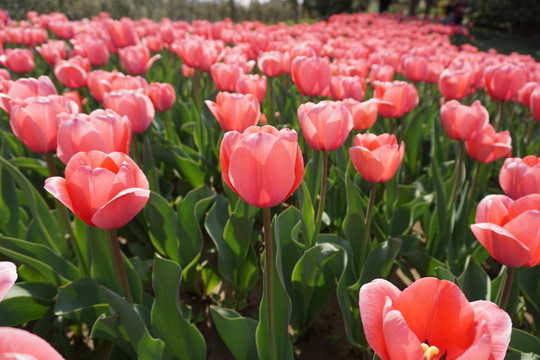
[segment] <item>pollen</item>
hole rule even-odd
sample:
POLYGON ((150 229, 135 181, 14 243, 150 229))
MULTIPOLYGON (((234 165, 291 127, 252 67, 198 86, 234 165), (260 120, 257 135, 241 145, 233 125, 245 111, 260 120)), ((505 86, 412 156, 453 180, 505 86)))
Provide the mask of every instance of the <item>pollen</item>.
POLYGON ((428 344, 424 343, 422 343, 421 346, 424 353, 423 358, 423 360, 432 360, 434 356, 438 354, 439 353, 439 349, 437 347, 433 346, 429 346, 428 344))

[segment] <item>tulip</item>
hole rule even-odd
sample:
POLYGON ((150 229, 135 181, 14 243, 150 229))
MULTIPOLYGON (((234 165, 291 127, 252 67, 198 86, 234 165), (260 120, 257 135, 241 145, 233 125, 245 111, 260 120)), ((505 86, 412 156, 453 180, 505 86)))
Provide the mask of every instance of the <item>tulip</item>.
POLYGON ((365 80, 357 76, 332 76, 330 84, 330 93, 333 100, 353 99, 357 101, 362 101, 364 97, 366 88, 365 80))
POLYGON ((377 136, 373 134, 368 133, 355 135, 354 146, 350 148, 350 154, 352 162, 355 168, 366 181, 373 182, 386 182, 392 178, 396 172, 402 160, 404 153, 404 146, 403 142, 398 146, 396 136, 389 134, 384 134, 377 136))
POLYGON ((216 63, 211 66, 210 70, 212 78, 218 90, 223 91, 231 92, 235 91, 236 87, 236 83, 243 73, 243 69, 239 66, 235 64, 216 63))
POLYGON ((493 162, 498 159, 511 154, 512 147, 511 144, 511 139, 509 131, 504 131, 496 133, 493 127, 488 123, 485 128, 474 138, 466 142, 466 148, 470 157, 478 161, 485 163, 493 162))
POLYGON ((53 95, 57 95, 56 89, 48 76, 41 76, 37 79, 33 78, 21 78, 13 82, 6 94, 0 94, 0 107, 8 113, 11 113, 11 101, 15 99, 24 100, 31 97, 53 95))
POLYGON ((323 94, 325 90, 329 87, 331 79, 331 72, 329 60, 327 58, 298 56, 292 62, 291 67, 292 77, 295 84, 303 95, 312 96, 318 96, 323 94))
POLYGON ((381 65, 375 64, 371 66, 371 67, 369 75, 369 79, 372 84, 376 81, 387 82, 391 82, 394 76, 394 72, 395 72, 393 67, 389 65, 381 65))
POLYGON ((514 99, 518 91, 527 81, 527 75, 525 71, 522 67, 511 64, 502 64, 488 67, 484 72, 484 79, 486 88, 492 99, 506 101, 514 99))
POLYGON ((49 65, 54 66, 57 61, 65 59, 66 55, 66 43, 61 40, 49 40, 48 42, 43 44, 39 47, 36 48, 36 49, 49 65))
POLYGON ((243 94, 250 94, 254 96, 259 102, 259 104, 262 104, 266 93, 267 87, 267 81, 265 76, 253 75, 241 75, 236 84, 236 91, 243 94))
POLYGON ((126 20, 120 21, 110 21, 107 25, 107 30, 109 34, 112 45, 116 48, 122 48, 128 46, 136 45, 138 40, 132 24, 131 22, 126 20))
POLYGON ((374 97, 384 102, 379 104, 379 113, 386 118, 398 118, 415 108, 419 101, 418 93, 416 87, 412 84, 403 81, 383 82, 376 81, 372 83, 375 88, 374 97))
MULTIPOLYGON (((9 289, 13 286, 17 278, 17 273, 15 264, 8 261, 0 261, 0 302, 4 298, 9 289)), ((1 354, 1 349, 0 352, 1 354)))
POLYGON ((149 184, 144 174, 130 157, 123 153, 115 152, 107 154, 97 150, 87 152, 80 152, 73 156, 67 164, 65 171, 65 178, 59 177, 49 177, 45 183, 45 189, 72 211, 82 220, 89 225, 105 229, 117 229, 128 223, 144 206, 150 197, 149 184))
POLYGON ((124 47, 118 50, 118 55, 121 61, 122 65, 127 72, 132 75, 141 75, 146 73, 153 63, 161 57, 158 53, 150 58, 150 51, 145 45, 141 44, 136 45, 124 47))
POLYGON ((489 195, 480 201, 477 208, 475 224, 471 225, 471 230, 480 243, 485 247, 493 258, 502 264, 511 267, 533 267, 540 264, 540 194, 530 194, 514 200, 504 195, 489 195))
POLYGON ((2 62, 5 67, 14 72, 21 74, 27 73, 33 70, 35 66, 34 60, 32 52, 28 49, 17 48, 15 49, 7 49, 4 54, 2 62))
POLYGON ((347 107, 338 102, 325 101, 315 104, 310 102, 300 105, 297 113, 302 132, 309 146, 315 150, 320 151, 333 151, 339 148, 344 142, 353 126, 353 119, 347 107))
POLYGON ((88 87, 91 94, 97 101, 102 102, 104 94, 113 90, 111 82, 114 76, 115 78, 115 73, 102 70, 95 70, 88 73, 87 80, 88 87))
POLYGON ((451 282, 434 278, 421 278, 402 291, 386 280, 376 279, 362 286, 359 295, 360 313, 366 339, 377 355, 383 360, 392 360, 396 359, 409 360, 417 359, 476 360, 484 359, 503 360, 508 346, 512 330, 512 324, 509 315, 490 301, 479 301, 469 302, 457 285, 451 282))
POLYGON ((149 97, 141 90, 123 90, 106 93, 104 96, 103 101, 104 108, 113 110, 121 116, 127 116, 131 123, 133 133, 137 134, 145 131, 151 123, 155 115, 155 109, 149 97))
POLYGON ((64 358, 47 342, 38 336, 22 329, 7 327, 0 327, 0 357, 4 359, 19 359, 54 360, 63 360, 64 358))
POLYGON ((282 71, 282 54, 277 51, 271 51, 269 52, 265 52, 260 54, 257 61, 257 65, 259 69, 265 76, 270 77, 276 77, 280 75, 282 71))
POLYGON ((426 81, 428 77, 429 73, 429 62, 428 58, 421 56, 404 56, 401 61, 402 71, 406 78, 410 81, 426 81))
POLYGON ((540 194, 540 158, 533 155, 528 155, 522 159, 520 158, 510 158, 506 159, 499 173, 499 183, 504 193, 514 200, 530 194, 540 194))
POLYGON ((155 110, 160 111, 166 111, 170 109, 174 104, 176 100, 176 93, 174 89, 170 83, 164 83, 154 82, 149 85, 148 95, 154 106, 155 110))
POLYGON ((128 154, 132 135, 131 128, 131 124, 126 116, 122 117, 111 110, 107 110, 97 109, 88 115, 82 114, 61 114, 57 116, 58 128, 58 141, 57 154, 59 158, 64 164, 68 163, 72 156, 79 152, 87 152, 93 150, 98 150, 108 153, 116 151, 128 154))
POLYGON ((30 150, 36 153, 43 154, 48 153, 55 150, 57 146, 57 133, 56 116, 62 112, 75 113, 79 111, 78 106, 73 102, 61 96, 55 95, 50 95, 47 97, 35 97, 26 99, 23 103, 13 105, 10 114, 10 124, 15 136, 21 140, 30 150))
POLYGON ((481 104, 477 99, 471 106, 463 105, 456 100, 450 100, 441 106, 440 113, 445 130, 449 137, 453 139, 467 141, 473 139, 480 134, 489 122, 489 113, 481 104))
POLYGON ((246 129, 243 133, 236 131, 227 132, 224 137, 220 149, 220 161, 224 182, 245 201, 253 206, 261 208, 270 208, 286 200, 298 187, 302 182, 304 171, 303 158, 297 140, 297 133, 293 130, 286 129, 278 130, 269 125, 261 127, 253 126, 246 129))
POLYGON ((455 70, 449 69, 445 69, 439 76, 438 86, 440 91, 444 97, 448 100, 460 100, 470 93, 473 80, 473 75, 471 71, 467 69, 459 69, 455 70))
POLYGON ((72 89, 78 89, 86 86, 87 82, 87 74, 90 67, 89 61, 85 58, 78 56, 67 60, 62 60, 56 63, 54 70, 54 73, 57 79, 66 87, 72 89))
POLYGON ((376 99, 371 99, 367 101, 361 102, 351 99, 346 99, 342 102, 347 108, 352 115, 353 123, 353 128, 357 130, 365 130, 372 126, 375 122, 377 118, 378 112, 379 101, 376 99))
POLYGON ((255 125, 259 121, 260 115, 260 106, 258 101, 252 94, 236 94, 224 92, 221 92, 217 95, 215 104, 213 101, 207 100, 205 102, 217 120, 221 128, 225 132, 236 130, 236 131, 243 132, 249 127, 255 125))
POLYGON ((530 107, 530 100, 532 93, 535 89, 540 87, 540 83, 536 82, 527 82, 522 88, 518 90, 517 95, 517 99, 522 105, 526 107, 530 107))
POLYGON ((182 64, 182 74, 185 78, 192 77, 195 75, 195 69, 184 64, 182 64))
POLYGON ((535 89, 535 90, 531 92, 530 99, 530 109, 534 119, 538 122, 540 122, 540 86, 535 89))
POLYGON ((102 66, 107 64, 110 58, 110 54, 105 41, 99 38, 88 36, 74 43, 73 47, 73 51, 74 55, 78 55, 87 58, 92 66, 102 66))
POLYGON ((187 38, 182 40, 177 43, 173 44, 173 48, 178 54, 186 65, 190 67, 199 69, 205 72, 209 72, 211 67, 216 61, 219 54, 218 47, 215 43, 194 37, 192 38, 187 38))

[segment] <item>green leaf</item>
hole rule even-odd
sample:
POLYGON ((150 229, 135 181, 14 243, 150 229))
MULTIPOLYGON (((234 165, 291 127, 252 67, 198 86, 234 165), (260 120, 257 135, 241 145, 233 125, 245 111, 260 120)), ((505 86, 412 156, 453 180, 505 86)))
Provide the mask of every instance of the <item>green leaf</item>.
POLYGON ((149 200, 144 209, 144 213, 148 223, 150 239, 159 253, 170 258, 178 263, 180 262, 179 255, 179 244, 177 236, 177 219, 175 211, 170 203, 158 193, 151 192, 149 200))
MULTIPOLYGON (((19 216, 19 201, 14 178, 2 167, 0 167, 0 199, 3 201, 0 201, 0 231, 5 235, 13 237, 19 237, 20 235, 19 216)), ((5 141, 3 141, 2 148, 3 152, 2 156, 6 156, 7 148, 5 141)))
POLYGON ((255 334, 258 322, 253 319, 244 317, 232 310, 222 308, 215 306, 211 306, 210 311, 213 321, 220 336, 233 355, 238 360, 246 360, 257 359, 257 351, 255 334))
POLYGON ((315 223, 315 212, 308 189, 306 183, 303 181, 301 186, 296 191, 298 199, 298 203, 301 210, 302 218, 302 231, 304 240, 304 244, 309 244, 309 247, 313 245, 316 236, 315 231, 316 224, 315 223))
POLYGON ((119 316, 119 320, 118 327, 123 327, 131 344, 137 356, 143 359, 153 359, 158 360, 171 358, 162 340, 152 338, 144 322, 132 305, 131 305, 118 294, 102 286, 100 288, 104 297, 114 310, 119 316))
POLYGON ((39 319, 53 306, 57 291, 56 287, 48 284, 40 283, 18 282, 11 288, 4 299, 0 303, 0 326, 17 326, 27 322, 39 319))
POLYGON ((436 276, 436 269, 439 267, 446 267, 445 264, 433 257, 425 253, 424 253, 417 250, 400 255, 413 267, 417 270, 422 277, 431 276, 436 276))
POLYGON ((482 300, 489 300, 491 296, 491 285, 490 278, 481 266, 476 262, 472 256, 468 256, 465 263, 465 268, 462 274, 457 278, 457 282, 469 301, 482 300))
POLYGON ((396 238, 390 237, 388 240, 381 243, 368 255, 364 264, 360 278, 360 284, 364 284, 376 278, 386 278, 390 272, 401 247, 402 241, 400 238, 396 238))
POLYGON ((353 250, 353 256, 348 259, 355 270, 359 269, 364 259, 365 254, 362 254, 363 247, 361 243, 361 237, 364 231, 365 217, 365 211, 362 205, 362 201, 359 195, 360 191, 353 184, 347 172, 345 178, 347 198, 347 212, 343 221, 342 229, 345 237, 349 242, 353 250))
POLYGON ((206 354, 206 347, 204 339, 198 329, 185 318, 181 313, 178 294, 182 275, 182 270, 175 262, 161 258, 157 254, 154 259, 153 285, 155 297, 151 312, 151 320, 152 328, 157 336, 164 341, 171 353, 173 359, 204 359, 206 354))
POLYGON ((54 312, 56 316, 62 316, 79 322, 83 322, 91 326, 102 314, 109 315, 109 306, 99 290, 99 285, 93 280, 89 278, 84 278, 73 282, 61 288, 54 306, 54 312))
POLYGON ((130 359, 134 359, 138 357, 131 345, 126 328, 121 325, 120 315, 116 314, 109 316, 102 314, 96 321, 89 336, 94 339, 102 339, 112 343, 126 353, 130 359))
POLYGON ((509 347, 524 353, 529 353, 540 354, 540 339, 536 337, 529 333, 517 328, 513 328, 511 337, 509 347))

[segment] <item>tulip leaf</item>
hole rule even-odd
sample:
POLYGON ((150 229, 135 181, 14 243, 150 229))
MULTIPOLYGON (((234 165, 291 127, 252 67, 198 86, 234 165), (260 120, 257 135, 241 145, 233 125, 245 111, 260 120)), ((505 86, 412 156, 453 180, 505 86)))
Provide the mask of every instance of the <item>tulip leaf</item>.
POLYGON ((369 250, 369 244, 364 247, 361 243, 361 234, 363 234, 365 221, 365 212, 362 199, 358 195, 360 191, 356 188, 347 173, 346 179, 347 205, 347 212, 344 219, 342 227, 343 233, 345 237, 349 242, 353 250, 353 258, 349 258, 348 260, 353 265, 355 269, 359 269, 366 255, 363 249, 368 248, 369 250))
POLYGON ((409 264, 417 270, 422 277, 431 276, 436 276, 436 269, 440 267, 446 267, 444 263, 425 253, 417 250, 402 254, 401 255, 409 264))
POLYGON ((298 203, 301 210, 302 218, 302 235, 304 240, 303 242, 308 246, 312 246, 315 240, 316 235, 315 232, 316 228, 315 219, 315 212, 308 189, 306 183, 303 181, 301 185, 296 191, 298 199, 298 203))
POLYGON ((385 278, 389 275, 395 260, 401 247, 402 241, 400 238, 389 237, 389 239, 381 243, 369 253, 363 266, 360 278, 360 284, 364 284, 376 278, 385 278))
POLYGON ((489 277, 481 266, 476 262, 472 256, 468 256, 465 263, 465 268, 462 274, 457 278, 457 282, 469 301, 482 300, 489 300, 491 296, 491 283, 489 277))
POLYGON ((30 321, 36 320, 42 317, 52 306, 57 293, 55 286, 43 283, 18 282, 11 288, 4 299, 0 303, 0 326, 17 326, 30 321))
POLYGON ((129 356, 130 360, 136 358, 135 350, 131 346, 127 331, 125 327, 121 325, 120 314, 115 314, 108 316, 102 314, 95 322, 91 332, 90 337, 94 339, 102 339, 111 342, 129 356))
POLYGON ((142 318, 132 305, 131 305, 118 294, 102 286, 100 288, 103 295, 114 311, 119 315, 118 320, 118 326, 124 328, 130 343, 139 358, 152 360, 169 359, 170 357, 168 350, 162 340, 153 338, 150 334, 142 318))
POLYGON ((233 355, 238 360, 249 360, 257 358, 257 350, 255 334, 258 322, 253 319, 242 316, 233 310, 222 308, 215 306, 211 306, 209 310, 219 335, 233 355))
POLYGON ((144 209, 144 213, 148 223, 150 239, 159 253, 170 258, 178 263, 180 262, 179 253, 179 244, 177 236, 177 217, 171 204, 159 194, 152 191, 147 204, 144 209))
MULTIPOLYGON (((2 167, 0 167, 0 232, 7 236, 18 237, 20 236, 19 215, 19 202, 18 195, 13 176, 2 167)), ((7 146, 4 139, 1 146, 2 156, 7 156, 7 146)))
POLYGON ((152 328, 157 336, 164 341, 171 353, 172 359, 204 359, 206 354, 206 347, 204 339, 198 329, 183 316, 180 308, 179 297, 179 291, 182 274, 182 270, 175 262, 161 258, 157 253, 154 259, 154 269, 152 278, 155 297, 151 312, 151 320, 152 328))
POLYGON ((525 331, 516 328, 512 328, 512 333, 510 341, 509 347, 519 351, 523 353, 529 353, 540 354, 540 339, 525 331))

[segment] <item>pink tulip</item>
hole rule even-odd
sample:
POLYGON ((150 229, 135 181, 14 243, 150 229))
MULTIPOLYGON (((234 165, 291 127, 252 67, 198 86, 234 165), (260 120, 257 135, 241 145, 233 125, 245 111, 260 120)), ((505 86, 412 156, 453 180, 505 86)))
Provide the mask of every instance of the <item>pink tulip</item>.
POLYGON ((110 58, 110 54, 105 41, 99 38, 91 36, 87 36, 79 39, 73 45, 73 51, 74 55, 78 55, 87 58, 92 66, 102 66, 107 64, 110 58))
POLYGON ((245 201, 253 206, 261 208, 269 208, 279 204, 287 199, 298 187, 302 182, 304 171, 303 158, 297 140, 296 131, 287 129, 278 130, 270 125, 261 127, 251 126, 242 133, 235 131, 227 132, 222 141, 220 149, 220 161, 224 182, 245 201))
POLYGON ((244 71, 240 66, 234 64, 216 63, 211 66, 210 70, 212 78, 218 90, 223 91, 231 92, 235 91, 237 82, 239 78, 243 75, 244 71))
POLYGON ((0 94, 0 107, 8 113, 11 113, 11 102, 15 99, 24 100, 31 97, 53 95, 57 95, 56 89, 48 76, 41 76, 37 79, 33 78, 21 78, 11 83, 10 87, 6 94, 0 94))
POLYGON ((366 339, 377 355, 383 360, 417 360, 424 359, 428 360, 444 358, 448 360, 503 360, 508 347, 512 330, 512 324, 509 315, 490 301, 479 301, 469 302, 457 285, 451 282, 434 278, 421 278, 402 291, 386 280, 376 279, 362 286, 359 295, 360 313, 366 339))
POLYGON ((419 101, 418 93, 416 87, 412 84, 403 81, 383 82, 375 81, 373 83, 374 89, 374 98, 384 101, 379 104, 379 113, 386 118, 398 118, 415 108, 419 101))
POLYGON ((152 102, 156 111, 166 111, 170 109, 174 104, 176 100, 176 93, 172 85, 168 83, 164 83, 154 82, 149 85, 148 95, 152 102))
POLYGON ((45 183, 45 189, 72 211, 87 224, 104 229, 115 229, 126 225, 144 206, 148 200, 150 194, 149 190, 149 184, 144 174, 133 160, 123 153, 113 152, 108 154, 95 150, 88 152, 80 152, 73 156, 68 163, 65 170, 65 178, 59 177, 48 178, 45 183))
POLYGON ((242 75, 238 80, 236 86, 236 91, 243 94, 250 94, 257 98, 257 99, 261 105, 266 94, 267 86, 267 81, 265 76, 253 75, 242 75))
MULTIPOLYGON (((12 262, 6 261, 0 261, 0 302, 4 298, 6 294, 9 290, 14 284, 17 278, 17 270, 16 266, 12 262)), ((1 349, 0 352, 1 355, 1 349)))
POLYGON ((523 158, 510 158, 506 159, 499 173, 499 183, 504 193, 514 200, 530 194, 540 194, 540 158, 533 155, 530 155, 523 158))
POLYGON ((121 61, 122 65, 127 72, 132 75, 141 75, 146 73, 153 63, 161 57, 158 53, 150 58, 150 52, 148 48, 143 44, 139 43, 139 44, 131 46, 124 47, 118 50, 118 55, 121 61))
POLYGON ((308 58, 304 56, 299 56, 292 61, 291 68, 293 81, 301 93, 308 96, 318 96, 323 94, 325 90, 329 87, 331 78, 331 72, 329 60, 326 58, 314 57, 308 58))
POLYGON ((221 51, 216 43, 204 40, 196 37, 188 38, 182 40, 177 43, 173 44, 173 48, 178 54, 186 65, 190 67, 199 69, 205 72, 209 72, 211 66, 215 63, 220 52, 221 51))
POLYGON ((530 109, 532 114, 534 118, 537 122, 540 122, 540 86, 531 92, 529 103, 530 109))
POLYGON ((15 48, 17 49, 7 49, 4 55, 0 59, 4 66, 10 70, 17 73, 22 74, 27 73, 33 70, 35 66, 33 54, 29 49, 15 48))
POLYGON ((98 150, 108 153, 116 151, 128 154, 132 135, 131 124, 126 116, 122 117, 111 110, 96 109, 89 115, 81 114, 61 114, 57 116, 58 128, 58 141, 57 154, 59 158, 64 164, 68 163, 72 156, 79 152, 87 152, 93 150, 98 150))
POLYGON ((151 123, 155 115, 155 109, 149 97, 141 90, 120 90, 104 94, 103 102, 104 108, 113 110, 121 116, 127 116, 131 123, 133 133, 137 134, 145 131, 151 123))
POLYGON ((73 102, 61 96, 55 95, 50 95, 47 97, 35 97, 26 99, 24 102, 12 106, 10 117, 10 124, 15 136, 21 140, 30 150, 36 153, 43 154, 56 150, 57 145, 57 133, 56 116, 62 112, 75 113, 79 111, 78 106, 73 102))
POLYGON ((66 45, 65 41, 59 40, 49 40, 48 42, 43 44, 39 47, 36 48, 36 49, 49 65, 54 66, 57 61, 65 59, 66 55, 66 45))
POLYGON ((486 249, 494 259, 504 265, 512 267, 533 267, 540 264, 540 243, 539 239, 540 229, 540 194, 530 194, 514 200, 504 195, 489 195, 480 201, 477 208, 475 224, 471 225, 471 229, 477 239, 486 249))
POLYGON ((478 161, 485 163, 493 162, 498 159, 511 154, 512 147, 511 144, 511 139, 509 131, 503 131, 499 133, 496 133, 493 127, 488 123, 485 128, 473 139, 466 142, 466 148, 470 157, 478 161))
POLYGON ((492 99, 506 101, 514 99, 519 89, 524 86, 527 81, 527 75, 523 67, 511 64, 502 64, 488 67, 484 72, 484 79, 486 88, 492 99))
POLYGON ((364 97, 366 89, 366 85, 365 80, 359 77, 355 76, 338 76, 340 75, 331 77, 330 88, 330 93, 333 100, 353 99, 357 101, 362 101, 364 97))
POLYGON ((78 89, 86 86, 87 82, 87 76, 90 66, 88 59, 79 56, 66 60, 62 60, 56 63, 54 70, 54 73, 57 79, 66 87, 72 89, 78 89))
POLYGON ((111 21, 107 25, 107 30, 109 34, 111 42, 115 48, 122 48, 128 46, 136 45, 138 40, 132 24, 129 20, 115 21, 111 21))
POLYGON ((423 81, 427 80, 429 73, 429 59, 423 56, 404 56, 401 61, 402 72, 409 81, 423 81))
POLYGON ((461 69, 455 70, 449 69, 445 69, 439 76, 438 86, 440 91, 444 97, 448 100, 461 100, 467 95, 471 93, 472 86, 473 80, 473 75, 471 71, 467 69, 461 69))
POLYGON ((333 151, 340 147, 343 143, 352 129, 353 123, 352 117, 347 107, 338 102, 325 101, 315 104, 310 102, 300 105, 297 113, 302 132, 309 146, 315 150, 320 151, 333 151))
POLYGON ((518 102, 520 102, 523 106, 528 107, 530 107, 530 100, 532 93, 536 88, 540 88, 540 83, 536 82, 527 82, 522 88, 518 90, 517 97, 518 102))
POLYGON ((241 132, 245 131, 249 127, 255 125, 259 121, 260 115, 260 106, 258 101, 252 94, 239 94, 233 93, 221 92, 217 95, 215 104, 213 101, 207 100, 205 102, 213 114, 215 116, 223 131, 226 132, 235 130, 241 132))
POLYGON ((473 139, 480 134, 489 122, 489 113, 481 103, 477 100, 470 106, 463 105, 456 100, 450 100, 441 106, 440 112, 444 128, 449 137, 455 140, 460 140, 467 141, 473 139))
POLYGON ((393 67, 389 65, 383 65, 375 64, 371 66, 371 67, 369 75, 369 79, 372 84, 376 81, 385 82, 390 82, 392 81, 394 76, 394 72, 395 72, 393 67))
POLYGON ((386 182, 394 176, 402 160, 404 153, 404 146, 403 142, 398 146, 396 136, 389 134, 384 134, 377 136, 373 134, 368 133, 355 135, 354 146, 350 148, 349 153, 353 164, 355 168, 366 181, 373 182, 386 182))
POLYGON ((25 330, 7 327, 0 327, 0 357, 5 359, 50 360, 63 360, 64 358, 48 343, 40 337, 25 330))
POLYGON ((271 51, 269 52, 265 52, 260 54, 257 61, 257 65, 259 69, 265 76, 270 77, 275 77, 280 75, 282 71, 282 54, 277 51, 271 51))
POLYGON ((379 101, 376 99, 371 99, 363 102, 359 102, 355 100, 351 99, 347 99, 341 102, 345 105, 351 114, 353 121, 353 128, 357 130, 365 130, 371 127, 375 122, 377 118, 378 112, 379 101))

